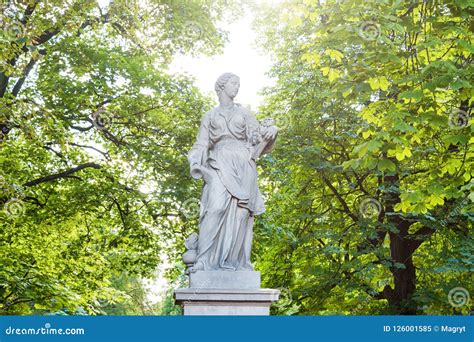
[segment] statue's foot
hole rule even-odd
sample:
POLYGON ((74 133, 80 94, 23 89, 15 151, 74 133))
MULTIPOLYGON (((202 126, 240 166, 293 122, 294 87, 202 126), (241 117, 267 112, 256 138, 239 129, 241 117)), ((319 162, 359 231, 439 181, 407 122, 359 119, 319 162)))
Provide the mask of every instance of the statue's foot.
POLYGON ((254 269, 252 265, 244 265, 246 266, 242 266, 237 269, 237 271, 254 271, 254 269))
POLYGON ((226 271, 236 271, 236 268, 231 266, 224 266, 219 270, 226 271))
POLYGON ((197 262, 196 264, 188 269, 190 271, 187 273, 194 273, 200 270, 204 270, 204 266, 202 262, 197 262))

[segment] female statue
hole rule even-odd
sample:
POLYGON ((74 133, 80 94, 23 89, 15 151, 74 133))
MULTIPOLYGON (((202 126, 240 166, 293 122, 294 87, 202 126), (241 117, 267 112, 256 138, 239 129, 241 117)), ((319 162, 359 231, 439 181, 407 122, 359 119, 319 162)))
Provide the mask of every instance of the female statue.
POLYGON ((203 178, 204 184, 202 194, 196 257, 188 271, 193 272, 200 270, 210 270, 253 271, 250 261, 254 216, 264 212, 264 204, 257 182, 256 160, 262 154, 271 151, 278 132, 271 119, 266 119, 259 125, 252 112, 233 102, 240 86, 240 78, 232 73, 225 73, 218 78, 215 84, 215 88, 219 101, 219 106, 210 111, 203 117, 196 142, 188 155, 192 177, 196 179, 203 178))

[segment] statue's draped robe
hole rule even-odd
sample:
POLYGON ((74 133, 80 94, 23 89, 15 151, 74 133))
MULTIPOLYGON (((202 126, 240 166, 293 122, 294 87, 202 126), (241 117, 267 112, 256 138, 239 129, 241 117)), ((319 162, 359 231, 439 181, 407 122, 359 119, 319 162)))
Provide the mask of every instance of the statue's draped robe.
MULTIPOLYGON (((264 212, 264 204, 257 182, 257 173, 254 152, 255 146, 251 142, 252 135, 258 128, 258 124, 252 113, 237 104, 231 109, 222 112, 218 107, 207 113, 202 120, 197 140, 188 155, 191 168, 191 175, 195 178, 201 177, 196 167, 203 166, 208 168, 212 176, 210 182, 204 184, 201 201, 198 247, 198 253, 196 265, 201 264, 199 268, 206 270, 253 270, 250 259, 253 230, 253 217, 264 212)), ((262 152, 268 152, 272 147, 274 141, 269 141, 262 152)))

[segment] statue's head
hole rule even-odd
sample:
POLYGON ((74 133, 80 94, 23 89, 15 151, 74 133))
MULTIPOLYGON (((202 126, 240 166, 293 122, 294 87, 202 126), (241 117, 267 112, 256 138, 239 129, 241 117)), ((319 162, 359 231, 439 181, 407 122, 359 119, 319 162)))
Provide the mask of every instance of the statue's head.
POLYGON ((224 94, 233 99, 237 94, 239 90, 240 86, 240 77, 232 73, 224 73, 216 79, 215 88, 218 97, 224 94))

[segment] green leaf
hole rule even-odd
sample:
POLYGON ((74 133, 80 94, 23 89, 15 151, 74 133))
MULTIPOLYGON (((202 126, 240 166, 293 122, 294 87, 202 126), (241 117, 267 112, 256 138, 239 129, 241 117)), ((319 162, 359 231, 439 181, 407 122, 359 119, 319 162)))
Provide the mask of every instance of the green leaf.
POLYGON ((394 163, 388 159, 383 159, 379 161, 378 165, 378 169, 383 172, 387 171, 394 172, 396 171, 396 167, 395 163, 394 163))
POLYGON ((423 97, 423 92, 420 90, 416 90, 412 91, 405 91, 401 93, 400 93, 398 97, 401 99, 413 99, 417 101, 421 100, 423 97))
POLYGON ((332 49, 328 48, 327 50, 326 48, 325 54, 329 56, 333 59, 334 59, 338 62, 341 62, 344 55, 339 51, 332 49))
POLYGON ((469 139, 469 135, 457 134, 455 135, 448 135, 444 137, 443 138, 444 142, 445 140, 446 142, 454 145, 459 144, 466 145, 469 139))

